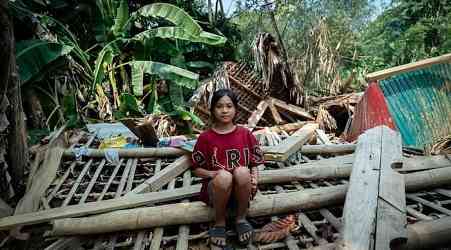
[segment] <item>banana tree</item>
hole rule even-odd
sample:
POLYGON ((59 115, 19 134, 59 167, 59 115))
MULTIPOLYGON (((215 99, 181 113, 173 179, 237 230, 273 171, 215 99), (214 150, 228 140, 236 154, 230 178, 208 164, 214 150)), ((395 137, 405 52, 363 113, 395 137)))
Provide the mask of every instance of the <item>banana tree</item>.
MULTIPOLYGON (((226 41, 225 37, 207 32, 186 12, 174 5, 163 3, 150 4, 142 7, 129 15, 128 5, 122 0, 116 8, 112 8, 114 2, 110 0, 97 0, 97 6, 105 8, 100 12, 105 20, 104 25, 101 29, 102 33, 96 36, 105 41, 105 45, 99 53, 96 60, 91 90, 96 90, 98 85, 104 84, 108 75, 108 82, 112 91, 113 105, 118 109, 121 105, 121 100, 117 83, 121 82, 126 86, 122 89, 128 90, 126 79, 122 79, 128 74, 119 74, 115 71, 125 72, 124 67, 128 66, 131 70, 131 83, 134 96, 139 97, 143 96, 145 75, 153 75, 150 85, 157 85, 157 79, 169 81, 170 87, 170 99, 173 107, 171 112, 185 119, 198 120, 187 112, 184 105, 182 88, 193 89, 197 86, 199 75, 188 70, 188 68, 202 67, 209 64, 197 62, 186 62, 180 47, 184 43, 196 43, 214 46, 223 45, 226 41), (151 60, 158 57, 157 53, 148 53, 155 50, 154 43, 155 38, 165 41, 166 45, 175 43, 176 52, 169 61, 164 62, 151 60), (165 19, 175 26, 155 27, 144 27, 143 21, 151 19, 165 19), (134 46, 144 48, 140 51, 134 50, 129 57, 124 57, 125 48, 134 46), (143 31, 135 35, 129 35, 136 26, 140 26, 143 31), (180 94, 172 94, 172 92, 180 94)), ((158 102, 155 86, 149 86, 147 95, 153 96, 151 106, 155 107, 158 102)), ((148 107, 148 111, 156 111, 148 107)))

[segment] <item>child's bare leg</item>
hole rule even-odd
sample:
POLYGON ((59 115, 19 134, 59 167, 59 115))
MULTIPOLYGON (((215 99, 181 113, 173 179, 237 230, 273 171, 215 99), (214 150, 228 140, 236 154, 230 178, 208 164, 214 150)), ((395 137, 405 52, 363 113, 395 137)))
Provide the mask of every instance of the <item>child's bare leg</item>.
POLYGON ((248 211, 248 206, 250 198, 251 192, 251 181, 250 172, 248 168, 242 167, 238 167, 240 168, 235 169, 233 173, 234 185, 234 197, 237 203, 237 215, 236 219, 237 221, 245 219, 248 211))
POLYGON ((225 226, 226 222, 226 207, 231 194, 232 188, 233 179, 232 174, 224 170, 220 170, 218 174, 216 175, 212 181, 213 187, 213 206, 215 210, 215 226, 225 226))
POLYGON ((213 207, 215 210, 215 227, 209 230, 216 230, 216 233, 210 232, 210 238, 213 244, 212 243, 211 249, 222 249, 226 244, 225 226, 226 224, 226 207, 232 191, 233 178, 232 174, 221 169, 211 182, 212 188, 212 197, 213 207))
POLYGON ((241 167, 234 170, 233 174, 234 184, 234 197, 236 201, 237 205, 237 217, 236 215, 237 231, 240 242, 246 242, 250 239, 252 232, 252 228, 248 222, 245 219, 248 212, 248 207, 251 194, 251 178, 249 168, 241 167))

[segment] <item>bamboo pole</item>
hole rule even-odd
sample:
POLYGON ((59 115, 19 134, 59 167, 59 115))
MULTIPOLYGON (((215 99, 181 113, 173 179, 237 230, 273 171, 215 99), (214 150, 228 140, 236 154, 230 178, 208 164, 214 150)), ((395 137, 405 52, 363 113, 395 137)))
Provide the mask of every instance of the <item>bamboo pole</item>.
MULTIPOLYGON (((175 157, 183 155, 187 153, 186 151, 178 148, 168 147, 162 147, 160 148, 140 148, 124 149, 118 148, 120 149, 87 149, 85 156, 90 157, 97 158, 101 158, 105 157, 105 152, 113 150, 117 152, 120 158, 140 158, 161 157, 159 158, 168 157, 175 157)), ((75 157, 77 150, 72 149, 68 149, 64 151, 63 157, 75 157)))
MULTIPOLYGON (((451 234, 451 216, 447 216, 436 220, 428 221, 421 221, 411 225, 407 225, 408 235, 408 239, 406 244, 396 249, 408 250, 431 249, 435 249, 435 247, 448 246, 451 242, 451 237, 449 237, 451 234)), ((336 243, 330 243, 328 244, 319 246, 312 248, 308 248, 311 250, 332 250, 336 249, 337 245, 336 243)))
MULTIPOLYGON (((90 234, 112 232, 117 231, 185 224, 207 222, 213 220, 213 211, 202 202, 192 202, 174 204, 152 207, 121 210, 90 217, 70 219, 61 219, 53 221, 53 229, 49 234, 54 236, 78 234, 90 234)), ((340 185, 329 187, 320 187, 320 188, 280 194, 260 196, 250 203, 249 217, 253 217, 285 213, 301 210, 317 209, 323 207, 343 203, 346 192, 347 185, 340 185)), ((446 168, 440 168, 427 171, 405 174, 406 191, 412 191, 420 189, 431 188, 442 186, 451 182, 451 167, 446 168), (423 179, 423 183, 416 181, 423 179)))

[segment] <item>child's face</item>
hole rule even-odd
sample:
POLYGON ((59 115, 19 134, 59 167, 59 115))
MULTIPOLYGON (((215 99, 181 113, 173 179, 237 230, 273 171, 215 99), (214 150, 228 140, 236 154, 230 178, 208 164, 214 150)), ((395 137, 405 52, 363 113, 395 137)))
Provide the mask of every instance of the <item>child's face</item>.
POLYGON ((215 104, 214 109, 214 114, 215 120, 216 122, 225 123, 233 123, 233 120, 235 116, 236 110, 234 105, 232 101, 229 96, 224 96, 219 99, 219 101, 215 104))

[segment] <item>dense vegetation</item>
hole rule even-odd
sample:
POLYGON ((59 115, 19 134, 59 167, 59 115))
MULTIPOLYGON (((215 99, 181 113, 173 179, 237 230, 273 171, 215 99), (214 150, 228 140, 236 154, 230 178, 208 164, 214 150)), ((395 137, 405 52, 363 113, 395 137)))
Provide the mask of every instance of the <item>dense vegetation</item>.
POLYGON ((236 0, 233 14, 225 13, 222 1, 206 1, 98 0, 94 1, 82 0, 17 0, 9 2, 9 10, 14 18, 16 42, 16 56, 22 83, 29 126, 36 128, 52 128, 66 123, 73 127, 89 120, 114 120, 129 116, 141 116, 145 114, 166 114, 175 118, 200 123, 197 117, 191 113, 187 101, 199 84, 199 80, 209 76, 223 60, 241 60, 253 64, 252 47, 257 33, 267 32, 281 38, 287 56, 286 60, 297 77, 307 95, 325 95, 336 94, 346 91, 361 91, 365 86, 364 75, 369 72, 429 57, 451 52, 451 0, 402 0, 386 1, 278 0, 274 1, 250 0, 236 0))

